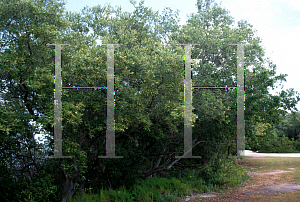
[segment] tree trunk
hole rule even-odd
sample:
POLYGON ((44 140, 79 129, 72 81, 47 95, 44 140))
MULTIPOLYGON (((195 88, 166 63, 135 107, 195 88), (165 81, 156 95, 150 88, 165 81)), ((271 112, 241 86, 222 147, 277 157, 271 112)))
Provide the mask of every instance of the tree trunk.
MULTIPOLYGON (((77 161, 79 156, 78 153, 74 159, 73 158, 74 171, 72 175, 70 176, 69 177, 64 169, 63 170, 64 161, 61 162, 63 175, 64 176, 63 187, 63 192, 64 190, 61 200, 61 202, 66 202, 68 197, 70 198, 74 195, 75 191, 75 185, 77 181, 79 174, 80 173, 77 165, 77 161)), ((80 152, 82 143, 83 143, 86 137, 87 133, 88 132, 85 132, 80 141, 77 151, 80 152)), ((84 188, 84 183, 83 186, 84 188)))
MULTIPOLYGON (((67 198, 71 198, 74 195, 75 191, 75 185, 77 181, 79 173, 79 171, 76 164, 77 158, 73 159, 73 164, 75 165, 75 169, 72 175, 70 176, 69 177, 64 169, 62 169, 62 170, 64 178, 63 183, 63 193, 61 198, 61 202, 66 202, 67 200, 67 198)), ((63 160, 62 163, 63 164, 64 164, 63 160)))
POLYGON ((85 179, 81 184, 79 188, 79 192, 81 197, 82 197, 82 193, 84 192, 85 183, 85 179))
POLYGON ((61 199, 61 202, 66 202, 68 197, 70 198, 74 195, 75 191, 75 185, 76 181, 73 179, 71 179, 67 177, 64 181, 63 184, 63 190, 64 192, 61 199))

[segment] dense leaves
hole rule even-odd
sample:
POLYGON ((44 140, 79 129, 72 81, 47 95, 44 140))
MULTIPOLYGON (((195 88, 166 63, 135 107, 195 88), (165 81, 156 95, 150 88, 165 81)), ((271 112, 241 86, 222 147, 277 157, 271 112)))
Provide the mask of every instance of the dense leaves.
POLYGON ((268 87, 274 88, 277 81, 285 81, 285 75, 275 76, 276 65, 264 56, 260 38, 256 36, 249 22, 243 21, 238 22, 238 28, 233 26, 233 19, 226 10, 209 0, 197 2, 198 13, 190 16, 186 24, 182 26, 178 26, 178 13, 167 8, 160 14, 143 5, 143 0, 137 5, 135 1, 130 1, 136 9, 131 13, 123 11, 120 7, 113 8, 109 5, 84 8, 80 13, 64 11, 63 3, 54 0, 46 1, 33 0, 29 1, 16 0, 12 1, 2 1, 0 5, 1 49, 0 61, 1 97, 4 101, 0 107, 1 168, 1 186, 15 194, 0 196, 8 200, 63 201, 87 187, 91 187, 97 191, 104 188, 130 187, 139 180, 161 175, 167 171, 179 171, 183 167, 197 167, 205 177, 222 178, 222 184, 227 182, 227 175, 218 176, 211 174, 221 169, 223 174, 233 165, 228 161, 222 160, 235 151, 236 125, 236 90, 193 90, 193 142, 195 146, 193 153, 202 159, 175 159, 175 155, 183 155, 184 111, 184 47, 178 44, 197 43, 192 50, 193 86, 236 86, 236 46, 229 44, 250 43, 245 46, 246 138, 247 147, 254 148, 260 147, 263 140, 257 137, 270 137, 268 131, 274 124, 278 124, 288 109, 294 109, 299 99, 297 93, 292 90, 273 96, 268 93, 268 87), (71 156, 71 159, 55 159, 43 158, 54 155, 53 124, 54 120, 53 101, 54 46, 46 46, 46 44, 67 44, 62 47, 62 86, 101 87, 107 86, 107 47, 96 45, 99 39, 105 44, 116 44, 114 52, 115 82, 115 151, 117 156, 125 156, 121 159, 104 159, 97 156, 105 156, 106 138, 107 94, 106 89, 62 89, 63 156, 71 156), (49 136, 44 144, 37 142, 34 137, 41 129, 49 136))

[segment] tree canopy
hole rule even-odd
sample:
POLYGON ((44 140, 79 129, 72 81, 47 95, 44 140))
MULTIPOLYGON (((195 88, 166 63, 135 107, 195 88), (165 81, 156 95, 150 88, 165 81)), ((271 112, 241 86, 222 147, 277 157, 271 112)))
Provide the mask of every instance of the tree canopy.
POLYGON ((125 185, 130 188, 136 181, 165 171, 191 167, 201 168, 213 165, 216 159, 226 159, 230 147, 233 154, 236 135, 236 90, 193 90, 193 142, 201 141, 193 150, 193 156, 202 156, 202 159, 175 159, 175 155, 183 154, 184 132, 184 47, 178 44, 197 43, 192 50, 193 86, 236 86, 237 48, 228 44, 249 43, 245 48, 245 100, 246 147, 257 148, 257 132, 262 135, 270 127, 280 123, 287 110, 296 109, 296 104, 299 100, 299 95, 291 89, 276 96, 269 94, 267 87, 275 88, 278 81, 286 81, 283 73, 276 77, 276 65, 265 55, 260 39, 247 21, 239 21, 236 29, 229 12, 210 0, 198 0, 196 4, 198 12, 191 15, 185 25, 179 26, 178 13, 166 8, 161 14, 143 5, 144 1, 138 3, 130 1, 136 9, 132 12, 123 12, 120 7, 113 8, 109 5, 91 7, 86 7, 80 12, 65 12, 64 2, 53 0, 5 0, 0 3, 1 50, 0 57, 1 98, 5 101, 0 103, 1 170, 0 187, 8 191, 2 193, 1 197, 9 200, 64 201, 77 191, 89 186, 99 190, 102 186, 116 188, 125 185), (107 94, 106 89, 62 89, 63 156, 71 156, 71 159, 50 159, 45 157, 53 155, 54 89, 53 77, 55 52, 53 47, 45 44, 69 44, 62 47, 62 86, 106 86, 107 62, 107 47, 96 45, 99 37, 103 44, 115 44, 114 56, 116 156, 125 156, 121 159, 102 159, 97 156, 105 156, 106 114, 107 94), (35 136, 39 131, 39 124, 48 136, 48 142, 43 144, 35 140, 35 136), (35 126, 30 122, 36 122, 35 126))

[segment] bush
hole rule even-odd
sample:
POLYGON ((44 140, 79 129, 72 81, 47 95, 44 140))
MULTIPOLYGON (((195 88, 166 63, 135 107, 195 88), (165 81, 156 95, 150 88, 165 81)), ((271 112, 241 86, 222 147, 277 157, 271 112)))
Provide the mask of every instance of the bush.
POLYGON ((261 145, 264 147, 262 148, 267 150, 267 152, 274 153, 288 153, 295 152, 296 148, 295 147, 295 142, 293 138, 291 140, 287 137, 286 136, 278 137, 278 135, 276 134, 270 134, 263 138, 262 142, 264 142, 265 143, 261 145))
POLYGON ((33 201, 37 202, 39 201, 43 202, 52 201, 59 201, 59 199, 56 194, 57 192, 58 186, 54 184, 54 180, 52 176, 53 175, 47 174, 43 171, 41 173, 35 176, 35 178, 32 183, 28 184, 26 188, 22 191, 22 195, 24 196, 23 201, 33 201))
POLYGON ((299 138, 296 142, 295 140, 295 149, 298 151, 300 151, 300 140, 299 138))
POLYGON ((242 182, 245 178, 246 175, 247 177, 247 172, 243 166, 237 165, 235 160, 233 159, 220 158, 215 160, 212 166, 209 167, 202 170, 201 174, 203 179, 204 179, 209 187, 209 185, 216 186, 220 186, 224 185, 235 186, 242 182))
POLYGON ((18 192, 21 191, 21 188, 17 182, 15 182, 15 178, 13 176, 12 172, 5 166, 1 163, 0 166, 0 189, 3 191, 0 191, 0 197, 1 201, 17 201, 22 198, 18 196, 18 192))
POLYGON ((235 159, 227 159, 225 155, 219 155, 210 162, 210 166, 200 169, 192 169, 186 168, 184 169, 178 168, 170 170, 168 178, 154 177, 150 177, 145 180, 138 179, 135 184, 128 189, 127 190, 125 185, 118 189, 101 190, 98 194, 84 193, 82 195, 76 194, 72 199, 68 199, 68 202, 91 201, 146 201, 172 201, 176 200, 178 196, 184 196, 196 191, 201 193, 219 189, 219 186, 226 185, 231 186, 235 186, 249 178, 247 172, 243 166, 237 165, 235 159))

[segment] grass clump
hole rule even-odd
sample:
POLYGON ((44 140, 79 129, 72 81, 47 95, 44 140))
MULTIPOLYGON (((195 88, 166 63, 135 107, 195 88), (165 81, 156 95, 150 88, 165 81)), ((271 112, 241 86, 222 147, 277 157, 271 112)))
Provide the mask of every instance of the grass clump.
POLYGON ((102 189, 95 194, 85 192, 81 194, 76 194, 72 199, 68 199, 68 202, 91 201, 91 202, 106 201, 114 201, 118 202, 129 201, 141 201, 145 202, 164 201, 177 201, 178 196, 179 197, 185 196, 194 192, 201 193, 208 193, 212 191, 219 191, 223 185, 232 186, 236 186, 242 182, 249 178, 246 169, 242 166, 236 164, 235 160, 229 159, 224 160, 224 159, 212 166, 202 169, 183 169, 175 173, 174 171, 169 173, 170 176, 173 172, 173 176, 167 178, 161 177, 151 177, 145 180, 139 179, 133 186, 126 190, 125 186, 123 186, 117 190, 104 190, 102 189))

